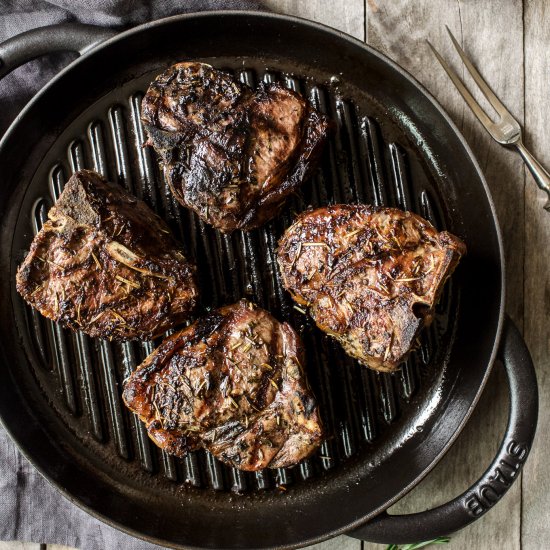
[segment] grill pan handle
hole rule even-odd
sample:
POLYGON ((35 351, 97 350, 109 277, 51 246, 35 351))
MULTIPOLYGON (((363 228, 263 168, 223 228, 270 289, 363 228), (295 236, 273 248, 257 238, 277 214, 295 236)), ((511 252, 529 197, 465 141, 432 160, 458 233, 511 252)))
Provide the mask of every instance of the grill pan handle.
POLYGON ((536 375, 530 354, 520 333, 510 318, 506 317, 498 356, 506 371, 510 392, 510 411, 505 436, 496 456, 487 470, 471 487, 462 494, 449 502, 424 512, 402 515, 390 515, 384 512, 365 525, 347 534, 353 537, 372 542, 388 544, 402 544, 431 539, 454 532, 470 524, 489 510, 504 494, 517 478, 530 450, 536 429, 538 410, 538 393, 536 375))
POLYGON ((116 35, 117 31, 96 26, 73 23, 64 23, 60 24, 41 27, 24 32, 9 39, 0 44, 0 79, 16 68, 25 63, 46 54, 63 51, 71 51, 81 55, 99 43, 116 35))

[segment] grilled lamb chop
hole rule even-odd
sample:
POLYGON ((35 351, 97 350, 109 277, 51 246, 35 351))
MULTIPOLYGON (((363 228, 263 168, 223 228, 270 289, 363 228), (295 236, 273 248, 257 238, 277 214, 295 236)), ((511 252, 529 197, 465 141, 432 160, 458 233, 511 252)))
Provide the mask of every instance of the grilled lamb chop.
POLYGON ((428 222, 415 214, 392 208, 379 208, 362 205, 335 205, 303 213, 285 233, 279 243, 278 260, 284 284, 297 302, 310 307, 310 314, 321 329, 337 339, 348 354, 371 368, 382 371, 393 371, 406 357, 415 343, 420 330, 432 321, 434 308, 446 280, 452 273, 466 248, 461 240, 446 232, 439 232, 428 222))
POLYGON ((328 120, 312 108, 300 95, 277 84, 261 85, 254 91, 231 76, 204 63, 187 62, 176 64, 157 77, 148 90, 142 102, 142 119, 149 137, 148 144, 153 146, 161 156, 166 179, 177 200, 183 205, 194 210, 204 221, 225 232, 241 229, 247 230, 260 226, 278 213, 288 195, 295 191, 314 169, 329 130, 328 120))
POLYGON ((27 302, 47 317, 75 330, 80 330, 92 336, 113 339, 151 338, 185 320, 195 305, 198 291, 194 281, 194 268, 185 258, 165 223, 149 209, 145 203, 129 195, 120 187, 107 182, 96 172, 82 170, 74 174, 67 183, 61 195, 48 214, 48 220, 32 242, 29 253, 18 270, 16 279, 18 291, 27 302))
POLYGON ((323 436, 316 403, 303 372, 304 355, 302 345, 295 331, 286 323, 281 324, 266 311, 244 300, 219 309, 165 340, 127 380, 123 394, 126 405, 143 419, 152 440, 167 452, 180 457, 202 446, 223 462, 246 471, 291 466, 310 455, 319 445, 323 436))

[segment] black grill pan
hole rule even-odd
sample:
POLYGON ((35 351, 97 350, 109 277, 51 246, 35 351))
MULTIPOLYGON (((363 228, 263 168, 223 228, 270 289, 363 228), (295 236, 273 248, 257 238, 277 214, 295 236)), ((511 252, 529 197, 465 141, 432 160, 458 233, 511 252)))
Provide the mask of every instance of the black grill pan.
POLYGON ((296 18, 245 12, 214 12, 173 17, 141 26, 89 48, 109 31, 74 25, 38 29, 0 45, 1 75, 27 60, 52 50, 88 51, 63 71, 30 102, 0 143, 1 298, 0 418, 30 462, 66 496, 97 517, 132 534, 162 545, 209 548, 284 548, 310 544, 344 532, 373 541, 409 541, 458 529, 488 510, 510 486, 526 458, 536 426, 537 390, 531 359, 516 329, 504 316, 503 256, 498 226, 486 184, 471 151, 445 113, 412 77, 373 49, 334 30, 296 18), (201 450, 180 461, 160 452, 148 439, 141 423, 121 404, 121 383, 158 342, 114 344, 64 330, 29 309, 15 291, 15 270, 71 173, 80 168, 93 168, 148 202, 168 223, 198 265, 203 308, 216 307, 247 296, 299 330, 307 346, 307 370, 330 436, 316 455, 294 468, 250 474, 226 467, 201 450), (326 150, 319 171, 290 202, 278 218, 257 231, 224 235, 203 224, 194 214, 178 206, 165 185, 153 151, 140 147, 145 139, 139 118, 140 102, 150 81, 167 65, 185 59, 201 60, 230 71, 247 83, 277 80, 305 95, 336 122, 337 131, 326 150), (443 293, 433 325, 423 333, 420 346, 396 375, 374 373, 358 365, 296 309, 282 287, 275 261, 277 241, 296 213, 308 207, 340 202, 366 202, 410 209, 463 238, 470 251, 443 293), (511 390, 511 417, 505 439, 492 466, 468 492, 438 509, 413 516, 389 517, 383 511, 425 476, 449 447, 473 410, 497 353, 507 369, 511 390), (494 474, 501 460, 511 467, 500 482, 494 474))

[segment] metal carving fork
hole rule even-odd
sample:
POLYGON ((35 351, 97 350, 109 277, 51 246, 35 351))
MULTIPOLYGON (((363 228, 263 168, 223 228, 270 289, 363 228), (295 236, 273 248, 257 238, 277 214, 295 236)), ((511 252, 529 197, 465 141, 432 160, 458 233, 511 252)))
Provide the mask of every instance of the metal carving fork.
POLYGON ((532 174, 537 184, 548 196, 544 209, 550 212, 550 175, 544 168, 526 148, 522 141, 521 127, 502 103, 496 96, 474 66, 467 57, 448 27, 445 27, 457 51, 470 74, 486 98, 500 117, 497 122, 493 122, 465 86, 463 82, 450 67, 431 43, 427 41, 434 54, 474 114, 487 130, 494 140, 503 145, 516 147, 532 174))

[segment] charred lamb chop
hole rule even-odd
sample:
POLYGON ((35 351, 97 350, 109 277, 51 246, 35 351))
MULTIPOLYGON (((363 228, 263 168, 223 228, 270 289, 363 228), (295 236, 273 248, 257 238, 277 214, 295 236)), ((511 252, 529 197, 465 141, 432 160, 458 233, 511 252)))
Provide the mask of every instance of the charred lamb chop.
POLYGON ((70 178, 58 200, 48 213, 48 219, 33 241, 28 254, 18 271, 16 279, 18 291, 28 303, 45 316, 75 330, 80 330, 92 336, 114 339, 151 338, 184 321, 195 306, 197 295, 193 267, 182 253, 180 245, 175 241, 165 223, 149 209, 147 205, 126 193, 123 189, 106 181, 96 172, 81 170, 70 178))
POLYGON ((260 226, 278 213, 286 198, 310 176, 316 164, 329 130, 328 120, 312 108, 302 96, 277 84, 261 85, 255 90, 237 81, 230 75, 203 63, 187 62, 171 66, 151 84, 142 102, 142 119, 149 137, 148 143, 154 147, 161 157, 166 179, 177 200, 183 205, 194 210, 204 221, 225 232, 241 229, 247 230, 260 226))
POLYGON ((297 302, 309 307, 311 315, 321 329, 333 336, 341 343, 347 353, 369 367, 382 371, 393 371, 407 356, 414 344, 421 329, 432 321, 434 308, 445 282, 466 250, 464 242, 447 232, 439 232, 428 222, 415 214, 392 208, 379 208, 361 205, 335 205, 301 214, 279 242, 278 261, 285 286, 297 302))
POLYGON ((148 357, 126 382, 123 394, 124 402, 145 422, 151 440, 169 453, 180 457, 202 446, 223 462, 247 471, 291 466, 308 456, 319 446, 323 435, 316 403, 303 372, 304 355, 302 345, 295 331, 286 323, 279 323, 266 311, 243 299, 236 304, 224 307, 202 318, 187 328, 169 337, 148 357))

